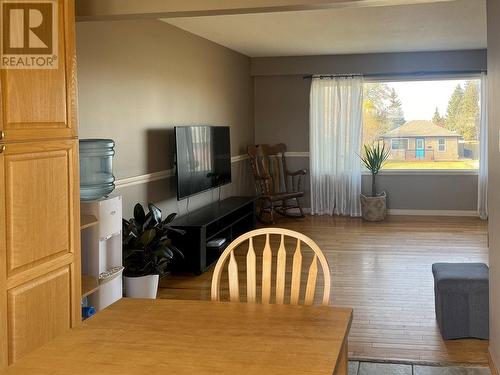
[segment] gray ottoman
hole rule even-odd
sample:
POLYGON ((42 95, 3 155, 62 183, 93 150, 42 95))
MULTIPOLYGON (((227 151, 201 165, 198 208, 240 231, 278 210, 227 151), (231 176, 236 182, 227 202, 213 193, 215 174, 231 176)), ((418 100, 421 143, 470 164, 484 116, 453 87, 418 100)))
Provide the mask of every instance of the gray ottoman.
POLYGON ((489 331, 489 274, 488 265, 481 263, 437 263, 432 265, 432 270, 434 277, 435 303, 436 318, 442 335, 444 339, 472 338, 488 339, 489 331))

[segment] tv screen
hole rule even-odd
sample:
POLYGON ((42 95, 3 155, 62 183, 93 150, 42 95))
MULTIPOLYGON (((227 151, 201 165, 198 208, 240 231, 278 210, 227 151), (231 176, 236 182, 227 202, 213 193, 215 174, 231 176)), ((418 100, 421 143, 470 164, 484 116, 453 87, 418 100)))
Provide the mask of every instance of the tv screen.
POLYGON ((175 136, 177 193, 177 199, 179 200, 207 190, 212 189, 227 184, 231 182, 230 137, 230 132, 229 127, 217 126, 186 126, 186 127, 174 127, 175 136))

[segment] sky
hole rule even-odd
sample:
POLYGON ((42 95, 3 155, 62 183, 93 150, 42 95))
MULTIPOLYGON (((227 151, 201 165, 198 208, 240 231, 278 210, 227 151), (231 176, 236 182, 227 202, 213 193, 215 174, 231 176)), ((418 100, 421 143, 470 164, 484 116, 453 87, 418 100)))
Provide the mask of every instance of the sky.
POLYGON ((417 120, 431 120, 437 106, 442 116, 446 114, 448 102, 456 86, 460 84, 464 87, 465 80, 440 80, 438 81, 421 81, 399 82, 388 82, 387 85, 395 89, 401 101, 406 121, 417 120))

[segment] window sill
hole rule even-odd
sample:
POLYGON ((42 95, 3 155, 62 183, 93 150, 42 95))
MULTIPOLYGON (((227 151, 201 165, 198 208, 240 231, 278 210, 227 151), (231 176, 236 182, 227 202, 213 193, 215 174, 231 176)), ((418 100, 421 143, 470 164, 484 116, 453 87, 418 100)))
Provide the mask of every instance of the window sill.
MULTIPOLYGON (((457 175, 478 175, 480 171, 476 170, 449 170, 441 169, 443 170, 426 169, 428 170, 422 169, 396 169, 392 170, 383 170, 379 172, 379 175, 436 175, 440 176, 457 175)), ((362 175, 372 175, 367 171, 362 171, 362 175)))

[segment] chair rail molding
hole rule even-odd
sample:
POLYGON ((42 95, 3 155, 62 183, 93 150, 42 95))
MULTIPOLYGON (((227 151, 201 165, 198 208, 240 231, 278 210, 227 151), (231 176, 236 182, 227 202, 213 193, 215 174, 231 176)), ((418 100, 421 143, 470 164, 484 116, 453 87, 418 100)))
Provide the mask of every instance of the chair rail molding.
POLYGON ((285 153, 286 157, 300 157, 309 158, 310 154, 308 151, 288 151, 285 153))
MULTIPOLYGON (((164 179, 170 178, 175 176, 175 169, 173 168, 164 170, 136 176, 120 178, 115 181, 115 188, 117 189, 147 183, 164 179)), ((246 160, 248 159, 248 155, 244 154, 233 156, 231 158, 231 163, 234 163, 246 160)))

